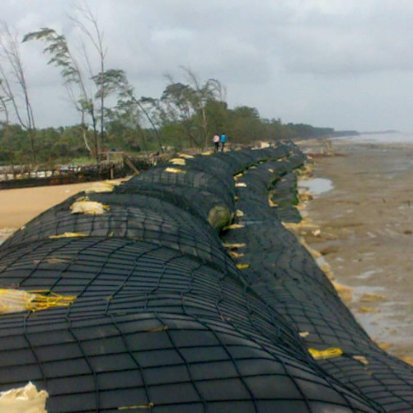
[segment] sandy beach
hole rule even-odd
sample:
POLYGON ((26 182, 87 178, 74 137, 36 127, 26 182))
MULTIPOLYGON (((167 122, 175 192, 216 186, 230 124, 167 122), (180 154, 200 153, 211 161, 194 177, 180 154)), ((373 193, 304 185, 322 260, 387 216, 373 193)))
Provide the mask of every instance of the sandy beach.
MULTIPOLYGON (((413 359, 413 155, 413 143, 360 143, 355 140, 332 140, 328 151, 335 156, 313 156, 313 179, 327 179, 332 186, 309 201, 304 212, 318 230, 310 229, 304 232, 306 243, 321 253, 320 265, 329 265, 336 281, 349 287, 342 295, 346 303, 359 321, 371 336, 392 354, 409 361, 413 359)), ((303 143, 304 151, 319 153, 324 145, 303 143)))
POLYGON ((70 196, 87 189, 98 187, 102 184, 98 182, 86 182, 86 183, 28 188, 0 190, 0 243, 16 230, 22 226, 27 222, 45 210, 61 202, 70 196))

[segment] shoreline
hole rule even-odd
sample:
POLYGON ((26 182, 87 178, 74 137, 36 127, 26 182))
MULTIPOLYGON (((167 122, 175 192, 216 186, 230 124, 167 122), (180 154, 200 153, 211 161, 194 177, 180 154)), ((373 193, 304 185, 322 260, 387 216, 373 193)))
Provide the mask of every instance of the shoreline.
POLYGON ((331 189, 312 196, 312 200, 303 203, 304 220, 314 225, 310 228, 302 229, 300 234, 314 252, 315 257, 327 274, 334 278, 339 295, 369 335, 391 354, 413 364, 413 262, 410 256, 413 249, 413 185, 409 184, 413 171, 413 143, 368 143, 336 138, 327 145, 324 141, 301 142, 299 146, 304 152, 314 152, 312 178, 329 180, 334 184, 331 189), (332 156, 325 156, 329 149, 332 156))

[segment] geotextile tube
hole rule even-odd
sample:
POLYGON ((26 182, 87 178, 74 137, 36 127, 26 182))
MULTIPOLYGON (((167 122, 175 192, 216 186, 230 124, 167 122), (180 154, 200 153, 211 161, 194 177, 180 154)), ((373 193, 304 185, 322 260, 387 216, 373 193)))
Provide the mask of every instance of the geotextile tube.
POLYGON ((297 222, 300 218, 295 206, 297 199, 295 170, 304 163, 305 157, 293 143, 287 142, 268 149, 235 151, 211 155, 181 156, 138 175, 110 192, 77 194, 35 218, 9 238, 0 248, 0 289, 24 291, 41 298, 41 303, 19 311, 0 313, 0 391, 20 388, 31 382, 48 393, 47 412, 233 412, 360 412, 413 411, 413 368, 386 354, 372 342, 340 300, 330 282, 307 251, 283 225, 282 221, 297 222), (72 208, 78 202, 86 208, 72 208))

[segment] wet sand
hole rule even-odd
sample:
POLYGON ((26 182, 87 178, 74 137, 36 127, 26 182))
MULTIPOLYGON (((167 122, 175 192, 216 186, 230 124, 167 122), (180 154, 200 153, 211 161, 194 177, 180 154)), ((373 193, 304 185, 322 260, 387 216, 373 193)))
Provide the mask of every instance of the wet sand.
MULTIPOLYGON (((320 231, 310 229, 304 232, 306 242, 322 254, 321 263, 325 260, 330 266, 336 281, 351 288, 346 293, 346 303, 372 338, 379 342, 392 354, 409 361, 413 360, 413 155, 413 144, 384 144, 356 143, 351 141, 335 140, 330 151, 344 156, 313 157, 313 177, 332 180, 333 188, 314 197, 307 205, 304 212, 320 231)), ((304 143, 302 147, 307 152, 320 152, 320 145, 304 143)))

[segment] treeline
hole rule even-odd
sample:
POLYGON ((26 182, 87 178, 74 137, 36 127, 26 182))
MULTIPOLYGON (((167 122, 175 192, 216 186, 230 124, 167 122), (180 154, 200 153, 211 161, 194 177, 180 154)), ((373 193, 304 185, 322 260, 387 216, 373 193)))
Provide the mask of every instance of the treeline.
POLYGON ((324 136, 334 132, 329 128, 317 128, 303 124, 284 124, 278 119, 262 119, 256 108, 245 106, 229 108, 226 102, 224 86, 216 79, 201 80, 188 68, 182 67, 183 81, 177 81, 168 74, 166 86, 160 97, 138 97, 124 70, 107 67, 107 48, 104 42, 103 29, 85 2, 84 7, 77 7, 75 16, 71 16, 71 22, 78 27, 83 46, 81 50, 71 45, 76 42, 51 28, 42 28, 21 36, 16 35, 4 22, 0 26, 0 125, 0 164, 35 164, 47 162, 64 162, 85 157, 99 161, 108 149, 130 152, 152 151, 161 152, 168 147, 180 149, 187 147, 210 147, 212 135, 225 132, 231 143, 249 144, 257 140, 271 140, 324 136), (79 115, 78 125, 40 129, 36 125, 36 108, 32 106, 29 86, 26 79, 21 45, 28 42, 42 44, 47 63, 59 71, 73 108, 79 115))
MULTIPOLYGON (((269 120, 260 118, 257 109, 245 106, 228 109, 226 104, 222 102, 211 102, 206 106, 210 121, 207 130, 207 146, 211 144, 212 135, 216 132, 225 132, 229 137, 230 143, 239 144, 252 144, 258 140, 278 141, 282 139, 319 137, 331 134, 334 130, 330 128, 319 128, 303 124, 284 124, 279 120, 269 120)), ((152 128, 132 127, 120 120, 112 120, 107 122, 104 134, 104 150, 112 150, 123 151, 130 154, 142 152, 160 152, 159 139, 163 149, 172 148, 181 149, 196 146, 204 147, 200 139, 195 133, 192 137, 184 132, 188 125, 184 125, 183 121, 171 122, 166 122, 160 126, 156 133, 152 128)), ((34 137, 34 147, 37 163, 55 164, 76 161, 85 161, 91 156, 84 143, 83 129, 82 124, 64 127, 36 129, 34 137)), ((3 121, 0 125, 0 164, 31 164, 31 144, 27 131, 17 124, 7 125, 3 121)), ((93 131, 89 130, 87 134, 88 139, 93 140, 93 131)), ((194 126, 197 122, 193 118, 194 126)))

